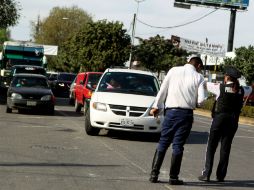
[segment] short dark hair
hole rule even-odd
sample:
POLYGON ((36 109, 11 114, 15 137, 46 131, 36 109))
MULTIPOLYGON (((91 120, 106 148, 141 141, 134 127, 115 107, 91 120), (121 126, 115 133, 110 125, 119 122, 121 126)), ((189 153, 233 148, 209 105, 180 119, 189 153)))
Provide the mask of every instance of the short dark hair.
POLYGON ((190 59, 190 63, 197 65, 199 65, 203 68, 204 67, 202 59, 199 57, 194 57, 190 59))

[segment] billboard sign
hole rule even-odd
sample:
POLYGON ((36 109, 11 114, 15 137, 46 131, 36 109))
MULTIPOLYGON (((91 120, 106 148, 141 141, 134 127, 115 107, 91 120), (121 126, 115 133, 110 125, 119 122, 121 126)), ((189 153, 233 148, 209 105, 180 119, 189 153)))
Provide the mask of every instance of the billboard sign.
POLYGON ((193 52, 201 54, 203 54, 220 57, 224 57, 226 52, 225 50, 225 46, 221 44, 213 44, 204 42, 196 41, 179 37, 177 36, 171 36, 171 40, 174 46, 176 46, 185 50, 188 52, 193 52))
POLYGON ((176 3, 192 4, 197 5, 211 6, 215 7, 230 8, 244 10, 249 6, 249 0, 175 0, 176 3))

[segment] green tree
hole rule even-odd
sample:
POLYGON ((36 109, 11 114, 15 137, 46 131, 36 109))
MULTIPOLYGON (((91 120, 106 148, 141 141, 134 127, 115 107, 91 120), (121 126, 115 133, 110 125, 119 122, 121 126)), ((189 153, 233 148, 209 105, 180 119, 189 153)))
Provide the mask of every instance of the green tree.
MULTIPOLYGON (((42 44, 51 45, 57 45, 59 51, 60 51, 64 43, 82 28, 88 23, 92 21, 92 17, 87 13, 83 10, 77 7, 78 6, 74 6, 69 8, 65 7, 59 8, 61 7, 54 7, 50 12, 49 16, 41 20, 39 15, 37 21, 31 23, 32 27, 32 36, 35 42, 42 44)), ((59 61, 57 56, 48 57, 48 69, 55 69, 59 61)))
POLYGON ((130 37, 123 28, 123 24, 118 22, 108 22, 105 20, 100 21, 87 24, 83 29, 74 36, 67 42, 65 43, 63 48, 60 52, 60 61, 61 65, 59 64, 57 70, 68 70, 72 71, 77 72, 81 70, 86 71, 102 71, 109 67, 114 66, 123 66, 123 63, 127 60, 129 56, 130 42, 130 37))
POLYGON ((1 0, 0 7, 0 29, 6 29, 10 26, 12 26, 16 25, 20 16, 19 12, 21 8, 20 7, 19 3, 14 0, 1 0))
POLYGON ((231 58, 227 58, 224 60, 224 64, 225 66, 230 65, 234 66, 240 70, 246 79, 248 83, 254 82, 254 47, 252 46, 248 46, 247 48, 245 47, 236 48, 235 51, 236 57, 232 59, 231 58))
POLYGON ((137 61, 141 62, 142 65, 148 69, 155 72, 166 71, 167 71, 172 67, 177 65, 181 65, 185 64, 185 60, 187 53, 185 50, 180 49, 173 46, 172 42, 168 39, 164 39, 164 37, 157 35, 157 36, 149 38, 150 39, 140 39, 140 44, 134 48, 134 59, 137 61))
POLYGON ((1 43, 0 47, 0 51, 2 51, 2 45, 4 42, 5 41, 9 40, 10 38, 10 31, 7 29, 0 29, 0 45, 1 43))

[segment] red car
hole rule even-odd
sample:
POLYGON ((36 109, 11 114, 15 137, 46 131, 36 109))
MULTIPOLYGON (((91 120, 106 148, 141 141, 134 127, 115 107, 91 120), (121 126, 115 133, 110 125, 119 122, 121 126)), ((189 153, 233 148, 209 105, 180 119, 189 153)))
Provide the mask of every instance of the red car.
POLYGON ((76 112, 80 112, 86 101, 86 100, 91 98, 92 92, 96 87, 99 80, 102 74, 102 72, 83 72, 78 74, 76 78, 76 84, 73 91, 75 103, 75 110, 76 112))

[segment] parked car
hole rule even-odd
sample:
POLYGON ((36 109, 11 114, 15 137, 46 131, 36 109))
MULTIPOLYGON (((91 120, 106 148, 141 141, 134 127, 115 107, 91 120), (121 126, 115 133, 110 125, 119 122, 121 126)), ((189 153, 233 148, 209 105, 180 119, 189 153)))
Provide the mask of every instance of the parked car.
POLYGON ((54 75, 49 76, 50 84, 50 85, 55 96, 68 97, 69 93, 70 86, 74 79, 75 79, 76 75, 77 74, 72 73, 60 72, 55 75, 53 76, 54 75))
POLYGON ((47 80, 46 76, 35 74, 16 74, 14 76, 9 88, 8 87, 7 96, 7 102, 6 111, 7 113, 11 113, 13 109, 19 109, 17 110, 28 109, 34 109, 38 110, 39 109, 44 110, 48 113, 52 115, 54 114, 55 98, 47 81, 47 80))
POLYGON ((138 132, 159 133, 161 130, 161 124, 163 117, 162 113, 157 119, 149 114, 152 105, 159 90, 159 83, 157 77, 150 72, 127 69, 112 69, 107 69, 102 76, 91 98, 89 106, 85 114, 85 130, 88 135, 98 135, 100 129, 130 131, 138 132))
POLYGON ((80 112, 82 107, 84 106, 87 101, 86 100, 91 98, 92 92, 96 87, 99 80, 102 74, 102 72, 81 72, 83 73, 78 73, 75 84, 73 92, 74 96, 75 104, 75 110, 76 112, 80 112))

